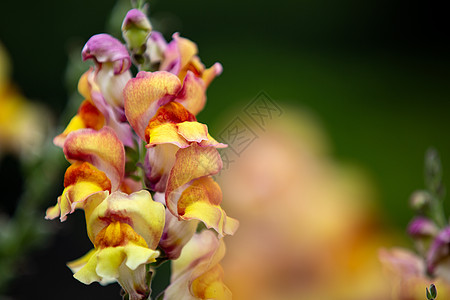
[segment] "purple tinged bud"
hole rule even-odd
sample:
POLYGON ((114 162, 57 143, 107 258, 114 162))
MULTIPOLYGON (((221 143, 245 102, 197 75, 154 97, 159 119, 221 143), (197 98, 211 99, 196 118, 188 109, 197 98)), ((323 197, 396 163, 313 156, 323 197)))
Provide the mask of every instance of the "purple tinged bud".
POLYGON ((445 227, 437 236, 434 240, 427 254, 426 260, 427 270, 429 274, 433 274, 434 271, 438 263, 445 258, 449 256, 450 252, 449 250, 450 240, 450 227, 445 227))
POLYGON ((424 217, 415 217, 410 223, 407 230, 409 235, 413 237, 431 237, 437 235, 439 231, 438 232, 438 227, 430 220, 424 217))
POLYGON ((122 30, 128 30, 134 27, 145 30, 151 31, 152 28, 150 23, 148 19, 145 14, 141 11, 137 9, 131 9, 127 14, 123 22, 122 26, 122 30))
POLYGON ((148 19, 145 14, 141 11, 137 9, 131 9, 127 14, 123 22, 122 26, 122 30, 123 36, 131 50, 135 51, 139 51, 146 43, 152 30, 152 27, 148 19))
POLYGON ((92 59, 100 66, 105 63, 112 63, 114 67, 114 74, 116 75, 121 74, 125 72, 130 68, 131 64, 131 59, 128 52, 127 48, 118 40, 111 36, 107 34, 98 34, 91 37, 88 41, 84 47, 82 51, 82 56, 83 60, 92 59))

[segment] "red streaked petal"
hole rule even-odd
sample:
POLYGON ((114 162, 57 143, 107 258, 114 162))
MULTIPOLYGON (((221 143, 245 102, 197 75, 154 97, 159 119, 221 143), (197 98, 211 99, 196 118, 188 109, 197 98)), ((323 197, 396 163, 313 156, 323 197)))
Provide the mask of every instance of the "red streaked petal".
POLYGON ((148 72, 140 72, 136 78, 129 80, 124 90, 125 112, 126 116, 130 124, 139 136, 145 141, 145 130, 150 120, 155 114, 159 107, 173 100, 180 90, 181 88, 181 82, 176 76, 168 72, 161 71, 152 73, 148 72))
POLYGON ((125 155, 124 146, 112 129, 107 126, 98 131, 91 129, 82 129, 69 134, 64 145, 64 153, 67 159, 72 162, 79 161, 85 161, 90 163, 107 175, 111 182, 113 191, 118 189, 124 177, 125 155))

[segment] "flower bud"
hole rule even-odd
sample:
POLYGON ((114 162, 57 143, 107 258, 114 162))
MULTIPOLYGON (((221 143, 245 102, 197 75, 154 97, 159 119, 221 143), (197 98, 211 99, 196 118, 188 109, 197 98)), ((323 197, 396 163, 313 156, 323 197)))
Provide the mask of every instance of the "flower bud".
POLYGON ((131 51, 137 54, 142 54, 145 49, 145 45, 150 34, 152 30, 152 27, 148 19, 145 14, 141 11, 137 9, 131 9, 127 14, 123 22, 122 26, 122 30, 123 36, 129 47, 131 51))
POLYGON ((437 226, 430 220, 426 218, 422 217, 417 217, 412 220, 412 221, 408 226, 408 234, 414 238, 428 237, 432 237, 438 234, 439 230, 437 226))
POLYGON ((421 210, 427 206, 431 201, 431 196, 428 192, 423 190, 418 190, 420 191, 416 191, 411 195, 410 200, 410 204, 413 209, 417 210, 421 210))
POLYGON ((426 288, 426 292, 427 298, 428 300, 432 300, 436 299, 437 295, 437 290, 434 284, 431 284, 430 287, 430 289, 426 288))

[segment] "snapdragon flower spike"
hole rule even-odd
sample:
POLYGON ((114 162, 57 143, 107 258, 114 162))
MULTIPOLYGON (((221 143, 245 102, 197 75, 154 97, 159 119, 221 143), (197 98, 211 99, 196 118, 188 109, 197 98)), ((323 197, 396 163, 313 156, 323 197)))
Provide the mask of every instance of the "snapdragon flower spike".
POLYGON ((101 191, 117 191, 120 187, 124 179, 125 155, 123 144, 118 138, 113 130, 107 126, 97 131, 92 129, 81 129, 73 132, 68 135, 64 143, 64 153, 67 160, 73 164, 67 170, 64 184, 65 188, 63 193, 58 199, 58 203, 53 207, 47 210, 46 219, 53 219, 60 215, 61 222, 66 219, 67 214, 72 213, 76 208, 80 208, 84 206, 84 202, 88 196, 101 191))
POLYGON ((182 80, 184 79, 188 71, 190 71, 198 77, 202 79, 205 84, 205 88, 208 87, 211 82, 214 78, 222 73, 223 69, 221 63, 216 63, 207 70, 197 55, 198 51, 197 45, 193 42, 185 38, 180 37, 178 32, 172 36, 173 40, 166 46, 164 53, 164 59, 160 66, 160 70, 164 71, 168 71, 178 76, 182 80))
POLYGON ((164 300, 175 299, 185 300, 198 299, 216 299, 221 300, 232 299, 231 291, 227 288, 223 282, 223 270, 219 263, 225 254, 225 246, 223 240, 218 240, 216 236, 211 231, 205 230, 200 233, 195 235, 183 249, 180 257, 172 262, 172 268, 171 283, 164 293, 164 300))
POLYGON ((426 260, 427 270, 429 274, 433 274, 441 261, 445 259, 450 257, 450 227, 446 227, 441 230, 432 243, 430 248, 427 254, 426 260))
POLYGON ((130 299, 147 299, 149 292, 149 288, 146 284, 146 276, 145 265, 154 262, 160 253, 156 249, 164 228, 164 206, 160 203, 153 201, 149 192, 144 190, 128 195, 118 191, 111 194, 107 192, 95 194, 86 200, 85 210, 88 235, 95 248, 81 258, 68 264, 74 273, 74 277, 85 284, 89 284, 95 281, 106 283, 118 281, 127 293, 130 299))

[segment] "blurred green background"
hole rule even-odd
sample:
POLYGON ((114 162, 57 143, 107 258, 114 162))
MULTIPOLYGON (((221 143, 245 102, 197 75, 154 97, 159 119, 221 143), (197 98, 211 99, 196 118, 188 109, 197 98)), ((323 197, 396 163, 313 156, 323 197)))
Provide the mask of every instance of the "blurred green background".
MULTIPOLYGON (((150 4, 150 16, 155 29, 163 31, 168 39, 175 30, 198 44, 202 61, 208 66, 217 61, 222 63, 225 71, 208 89, 208 104, 198 119, 208 124, 213 136, 221 131, 223 116, 242 108, 262 90, 272 97, 280 106, 294 105, 311 111, 318 117, 331 140, 334 155, 338 160, 355 164, 363 168, 374 183, 386 223, 402 230, 413 215, 407 204, 409 196, 413 190, 423 187, 423 159, 425 151, 430 145, 436 147, 442 156, 445 184, 450 188, 450 71, 450 49, 447 11, 438 4, 429 2, 413 3, 406 1, 309 0, 303 1, 284 0, 272 1, 210 1, 152 0, 150 4)), ((13 78, 26 97, 47 104, 56 116, 62 113, 69 97, 68 92, 76 87, 66 85, 66 67, 71 47, 83 45, 91 35, 103 32, 108 28, 108 17, 116 1, 112 0, 101 0, 53 1, 1 1, 0 38, 12 58, 13 78)), ((76 248, 70 258, 62 252, 54 272, 66 268, 63 263, 84 253, 76 248)), ((23 298, 22 283, 12 285, 12 296, 23 298)), ((2 162, 2 188, 9 187, 3 176, 9 176, 4 163, 14 166, 13 162, 2 162)), ((45 253, 37 253, 36 261, 48 259, 45 253)), ((47 291, 41 288, 38 294, 49 292, 52 288, 48 281, 47 291)), ((64 229, 66 235, 84 235, 64 229)), ((108 287, 114 296, 118 287, 108 287)), ((72 280, 71 287, 82 285, 72 280)), ((55 199, 49 199, 48 205, 53 205, 55 199)))

